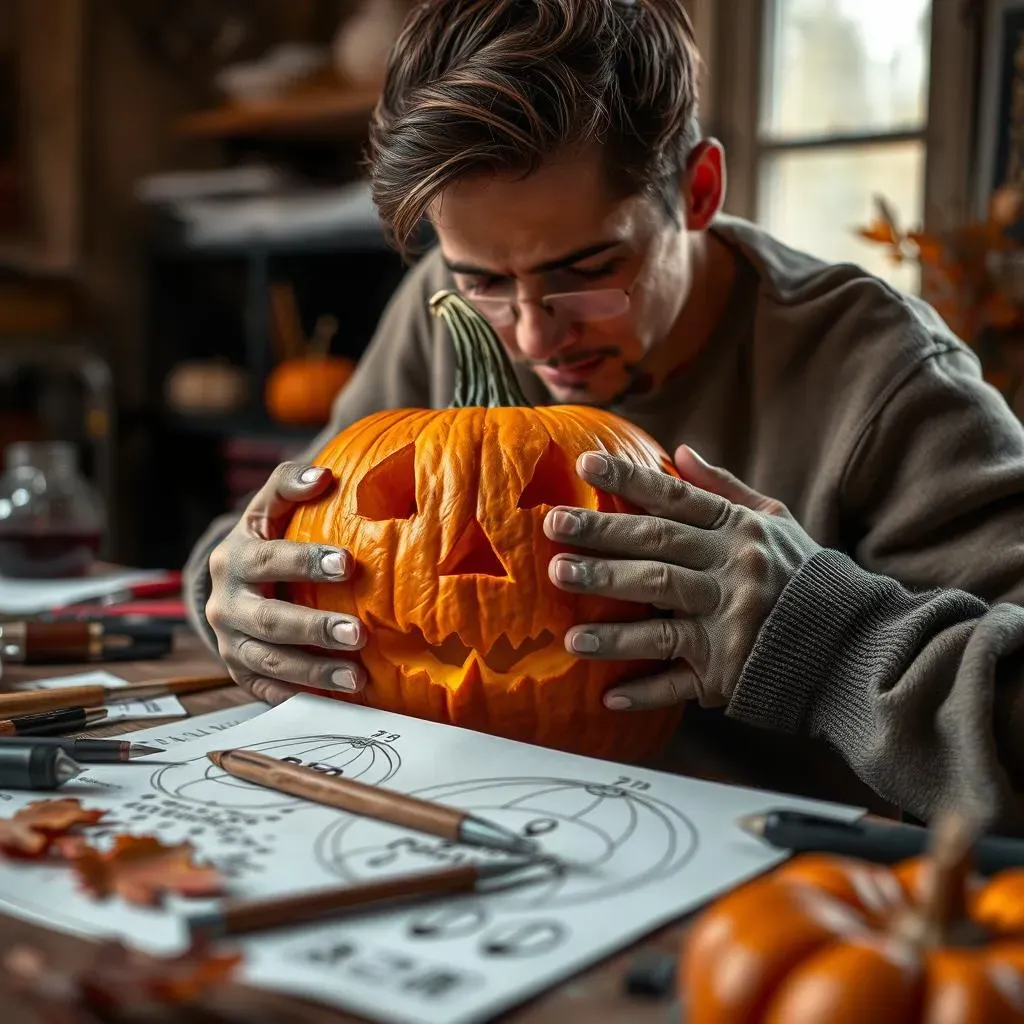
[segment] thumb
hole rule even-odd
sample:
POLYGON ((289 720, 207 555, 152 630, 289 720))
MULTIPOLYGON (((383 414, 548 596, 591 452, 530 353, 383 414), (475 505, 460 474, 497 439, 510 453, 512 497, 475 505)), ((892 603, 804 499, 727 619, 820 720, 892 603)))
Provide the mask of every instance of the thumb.
POLYGON ((693 449, 686 445, 680 445, 675 452, 674 460, 676 468, 683 479, 703 489, 719 495, 732 503, 755 510, 766 511, 774 504, 772 500, 758 493, 726 470, 710 465, 693 449))
POLYGON ((289 461, 278 466, 264 485, 251 499, 246 509, 246 516, 250 521, 273 524, 290 516, 297 503, 311 500, 322 495, 333 480, 333 475, 328 469, 289 461))

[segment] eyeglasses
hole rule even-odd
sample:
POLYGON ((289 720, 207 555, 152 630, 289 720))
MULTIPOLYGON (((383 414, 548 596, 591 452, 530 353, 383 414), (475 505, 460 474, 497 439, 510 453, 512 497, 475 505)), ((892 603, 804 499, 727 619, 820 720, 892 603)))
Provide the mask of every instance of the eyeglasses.
POLYGON ((465 299, 496 327, 509 327, 518 320, 521 304, 528 303, 537 305, 552 316, 576 321, 591 322, 615 318, 623 315, 630 309, 630 289, 599 289, 549 294, 535 300, 492 296, 485 297, 464 295, 465 299))

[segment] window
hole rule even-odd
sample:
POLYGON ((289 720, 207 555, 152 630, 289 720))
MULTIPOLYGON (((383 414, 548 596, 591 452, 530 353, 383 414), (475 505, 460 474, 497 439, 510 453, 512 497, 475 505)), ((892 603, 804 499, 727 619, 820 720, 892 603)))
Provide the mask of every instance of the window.
POLYGON ((874 194, 885 196, 905 226, 918 226, 923 214, 931 0, 771 0, 764 29, 759 112, 756 220, 785 242, 830 260, 856 262, 907 290, 917 290, 916 268, 909 264, 894 266, 881 249, 856 237, 852 229, 871 218, 874 194))
POLYGON ((786 243, 827 260, 855 262, 907 291, 920 289, 917 267, 893 264, 880 247, 859 239, 854 231, 874 217, 876 194, 886 198, 903 227, 940 226, 963 218, 969 195, 974 23, 964 13, 966 6, 944 0, 732 0, 725 6, 702 0, 686 0, 707 59, 705 128, 726 144, 729 173, 727 211, 757 222, 786 243), (943 68, 942 75, 931 75, 931 67, 943 68))

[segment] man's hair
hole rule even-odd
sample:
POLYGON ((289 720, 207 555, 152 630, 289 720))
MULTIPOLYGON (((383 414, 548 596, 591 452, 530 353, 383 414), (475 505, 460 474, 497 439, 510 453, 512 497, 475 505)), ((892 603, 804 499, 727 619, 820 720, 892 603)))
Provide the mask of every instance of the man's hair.
POLYGON ((662 200, 675 218, 678 204, 678 177, 699 137, 697 118, 699 55, 683 0, 422 0, 412 9, 390 54, 382 95, 371 119, 368 160, 373 199, 392 240, 404 251, 435 199, 450 185, 468 176, 489 173, 527 176, 561 150, 595 141, 603 147, 611 186, 624 195, 645 193, 662 200))

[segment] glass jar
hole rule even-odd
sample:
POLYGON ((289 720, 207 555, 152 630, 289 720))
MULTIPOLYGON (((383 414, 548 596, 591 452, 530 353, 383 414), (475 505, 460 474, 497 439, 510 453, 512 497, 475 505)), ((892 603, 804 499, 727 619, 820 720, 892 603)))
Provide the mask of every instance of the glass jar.
POLYGON ((64 578, 82 576, 96 558, 106 523, 102 501, 95 489, 79 471, 75 447, 67 442, 20 442, 9 445, 5 454, 5 470, 0 479, 0 576, 27 578, 64 578))

